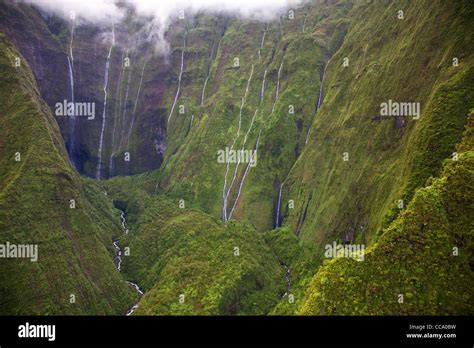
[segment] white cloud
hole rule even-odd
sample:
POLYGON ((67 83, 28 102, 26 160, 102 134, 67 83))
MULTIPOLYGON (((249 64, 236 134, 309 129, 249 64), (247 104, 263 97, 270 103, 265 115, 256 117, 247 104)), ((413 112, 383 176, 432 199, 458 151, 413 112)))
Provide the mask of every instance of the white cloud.
POLYGON ((57 0, 24 0, 25 2, 35 4, 46 12, 53 13, 66 19, 70 19, 72 14, 79 21, 83 21, 90 22, 95 24, 108 23, 119 20, 123 14, 123 10, 118 7, 115 3, 115 1, 109 0, 85 0, 79 1, 65 0, 61 1, 57 0))
MULTIPOLYGON (((152 31, 148 37, 154 37, 159 51, 166 51, 167 44, 164 40, 164 34, 168 29, 172 19, 176 19, 183 12, 185 17, 190 17, 199 12, 214 14, 221 13, 261 21, 269 21, 275 19, 288 9, 300 5, 305 0, 181 0, 129 0, 128 3, 135 8, 138 14, 143 16, 152 17, 152 23, 146 27, 152 31)), ((54 13, 68 20, 73 13, 77 24, 88 22, 100 26, 110 27, 111 23, 120 21, 126 11, 118 1, 110 0, 23 0, 29 3, 33 3, 48 12, 54 13)))

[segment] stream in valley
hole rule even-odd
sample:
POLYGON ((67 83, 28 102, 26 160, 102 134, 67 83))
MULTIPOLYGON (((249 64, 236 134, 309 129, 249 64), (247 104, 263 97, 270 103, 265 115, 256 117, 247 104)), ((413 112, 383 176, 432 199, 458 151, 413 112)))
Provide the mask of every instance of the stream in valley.
MULTIPOLYGON (((122 258, 123 252, 119 244, 119 240, 117 239, 112 242, 117 252, 117 256, 114 259, 115 264, 118 271, 121 272, 122 258)), ((125 212, 121 210, 120 216, 121 220, 121 225, 123 229, 125 234, 129 234, 129 230, 126 223, 125 212)), ((145 294, 141 287, 137 284, 126 279, 127 284, 128 284, 135 289, 141 298, 145 294)), ((138 302, 131 307, 127 310, 126 315, 128 316, 132 314, 138 307, 138 302)))

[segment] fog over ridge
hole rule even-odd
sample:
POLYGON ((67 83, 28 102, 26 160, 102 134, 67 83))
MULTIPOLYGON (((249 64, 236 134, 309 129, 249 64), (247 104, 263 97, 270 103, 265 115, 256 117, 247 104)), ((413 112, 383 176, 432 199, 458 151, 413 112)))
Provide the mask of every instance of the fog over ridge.
POLYGON ((184 1, 168 0, 129 0, 125 1, 103 0, 21 0, 39 7, 44 12, 57 15, 68 21, 74 21, 76 26, 84 24, 93 24, 110 31, 111 24, 119 22, 123 19, 128 9, 132 7, 139 16, 143 16, 147 23, 145 27, 148 42, 153 40, 156 45, 155 49, 158 53, 165 54, 169 51, 169 45, 164 38, 165 34, 173 20, 192 16, 201 12, 209 14, 221 14, 265 22, 277 19, 291 8, 296 8, 308 0, 188 0, 184 1))

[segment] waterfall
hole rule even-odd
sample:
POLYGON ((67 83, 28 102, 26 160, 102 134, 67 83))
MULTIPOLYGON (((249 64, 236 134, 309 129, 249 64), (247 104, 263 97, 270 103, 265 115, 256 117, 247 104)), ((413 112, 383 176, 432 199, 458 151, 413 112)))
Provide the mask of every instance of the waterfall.
POLYGON ((264 72, 263 80, 262 81, 261 94, 260 103, 264 102, 263 101, 264 96, 265 82, 267 71, 266 69, 264 72))
POLYGON ((102 153, 104 134, 105 129, 106 125, 106 116, 107 96, 107 92, 109 76, 110 60, 113 47, 115 43, 115 28, 116 27, 112 26, 112 40, 111 44, 106 61, 105 72, 103 92, 104 90, 104 99, 102 119, 102 124, 99 142, 98 161, 96 171, 96 179, 99 180, 101 179, 102 159, 102 153))
POLYGON ((263 32, 260 46, 258 50, 258 58, 260 61, 261 57, 261 50, 263 49, 266 33, 266 32, 268 29, 268 22, 266 26, 266 27, 263 32))
POLYGON ((193 113, 191 118, 190 125, 190 129, 191 129, 193 122, 194 118, 194 114, 193 113))
POLYGON ((126 224, 125 212, 121 210, 120 209, 121 215, 120 213, 121 225, 122 227, 125 232, 125 234, 128 234, 129 232, 129 230, 126 224))
POLYGON ((144 293, 143 291, 137 284, 127 280, 126 282, 131 286, 134 287, 139 294, 143 295, 144 293))
MULTIPOLYGON (((255 111, 249 127, 245 135, 241 150, 244 150, 245 145, 249 134, 253 126, 258 110, 258 106, 255 111)), ((233 177, 226 194, 226 198, 227 200, 229 194, 230 194, 232 188, 235 180, 237 176, 238 169, 240 164, 240 157, 238 161, 239 162, 237 162, 233 177)), ((265 80, 267 72, 265 69, 264 74, 262 81, 261 95, 260 102, 261 103, 263 102, 264 90, 265 80)), ((227 201, 226 204, 227 206, 227 201)))
MULTIPOLYGON (((125 132, 125 127, 127 119, 126 115, 127 115, 128 104, 130 85, 132 74, 132 70, 130 67, 129 70, 126 87, 125 92, 125 96, 123 102, 122 121, 122 134, 120 143, 119 148, 120 150, 123 149, 126 137, 125 132)), ((129 162, 125 162, 125 173, 127 174, 129 171, 129 162)))
MULTIPOLYGON (((229 215, 229 219, 233 218, 232 217, 232 215, 237 205, 241 192, 243 185, 245 181, 246 176, 250 168, 250 163, 249 161, 246 168, 242 179, 240 183, 237 196, 229 215)), ((259 142, 261 133, 261 129, 260 131, 256 142, 255 151, 258 151, 259 142)))
MULTIPOLYGON (((69 102, 75 103, 74 90, 74 79, 73 66, 74 62, 73 51, 73 43, 74 39, 75 23, 72 19, 71 29, 71 33, 69 45, 69 56, 67 56, 68 64, 68 70, 70 85, 71 101, 69 102)), ((73 116, 69 116, 69 126, 70 138, 69 155, 71 162, 75 165, 74 155, 75 141, 75 126, 76 120, 75 115, 71 115, 73 116)))
MULTIPOLYGON (((327 67, 329 63, 329 61, 328 61, 325 66, 322 77, 320 83, 320 88, 319 95, 316 107, 315 114, 316 114, 320 107, 322 101, 323 95, 324 90, 323 89, 324 80, 326 72, 327 67)), ((307 144, 309 139, 312 123, 310 123, 308 127, 307 135, 306 136, 305 145, 307 144)))
POLYGON ((168 118, 167 122, 168 124, 170 120, 177 102, 179 96, 181 85, 182 75, 183 71, 184 59, 184 51, 186 48, 186 36, 187 32, 185 30, 184 34, 183 43, 183 48, 181 52, 181 63, 179 77, 178 82, 178 86, 172 107, 168 118))
MULTIPOLYGON (((258 110, 258 106, 252 118, 251 123, 245 135, 244 140, 242 145, 242 149, 243 151, 249 134, 255 121, 258 110)), ((230 192, 237 174, 238 169, 240 162, 240 157, 239 160, 236 166, 232 180, 229 188, 227 192, 227 197, 230 192)), ((267 72, 265 69, 264 74, 262 81, 261 96, 260 103, 264 102, 263 101, 264 91, 265 79, 267 72)))
POLYGON ((304 19, 302 29, 303 34, 305 31, 305 26, 307 18, 307 16, 305 16, 304 19))
MULTIPOLYGON (((246 88, 244 94, 242 98, 241 103, 239 114, 239 120, 237 132, 232 144, 230 150, 234 150, 233 149, 237 140, 240 135, 241 124, 242 118, 242 113, 248 92, 251 80, 253 75, 254 69, 254 65, 252 65, 252 66, 249 78, 247 82, 246 88)), ((229 170, 230 163, 228 162, 227 161, 226 167, 226 171, 224 179, 223 196, 223 221, 227 221, 227 195, 226 191, 227 185, 227 177, 229 170)))
POLYGON ((276 89, 275 100, 272 109, 272 113, 274 112, 275 108, 279 95, 280 81, 281 71, 283 64, 283 59, 282 61, 279 68, 278 72, 277 81, 277 85, 276 89))
MULTIPOLYGON (((241 150, 244 150, 246 142, 248 138, 248 136, 253 126, 258 111, 258 107, 255 111, 251 121, 251 123, 244 137, 244 140, 242 145, 241 150)), ((226 198, 228 198, 232 188, 238 172, 238 170, 240 163, 240 158, 239 156, 234 172, 233 177, 230 184, 226 194, 226 198)))
POLYGON ((68 68, 70 84, 71 96, 71 102, 73 103, 75 102, 74 93, 74 81, 73 68, 73 64, 69 56, 67 56, 68 64, 68 68))
POLYGON ((115 240, 113 243, 114 246, 118 253, 116 258, 117 262, 117 266, 116 266, 118 271, 121 271, 122 255, 122 251, 118 243, 118 240, 115 240))
POLYGON ((122 138, 121 143, 123 143, 125 136, 125 126, 126 122, 127 106, 127 101, 128 101, 130 85, 132 73, 132 69, 130 67, 129 70, 126 87, 125 92, 125 96, 123 101, 123 105, 122 118, 121 116, 122 122, 122 138))
MULTIPOLYGON (((115 141, 115 137, 117 121, 117 110, 118 102, 120 99, 119 107, 119 111, 121 107, 121 91, 120 89, 122 82, 123 73, 125 68, 124 64, 125 50, 122 51, 122 56, 121 60, 122 68, 120 71, 119 78, 117 86, 115 103, 114 112, 114 122, 112 136, 112 143, 111 154, 109 160, 109 177, 113 176, 114 172, 113 161, 113 157, 115 154, 115 147, 116 149, 115 141)), ((128 48, 127 51, 128 53, 128 48)))
MULTIPOLYGON (((117 239, 113 241, 113 244, 117 252, 117 256, 115 257, 114 261, 117 260, 117 264, 116 266, 118 271, 121 272, 122 256, 122 249, 120 248, 119 241, 118 239, 117 239)), ((126 280, 127 284, 134 288, 137 292, 139 294, 140 298, 144 295, 144 291, 135 283, 128 280, 126 280)), ((129 230, 127 228, 126 220, 124 211, 120 210, 121 214, 120 215, 122 228, 125 230, 125 234, 128 234, 129 230)), ((126 316, 127 316, 131 315, 138 307, 138 303, 137 301, 128 311, 127 309, 126 316)), ((105 191, 104 194, 107 195, 107 191, 105 191)))
POLYGON ((244 107, 247 96, 249 89, 250 83, 253 75, 254 69, 254 65, 252 65, 251 70, 251 72, 248 80, 247 83, 244 95, 241 101, 241 104, 239 112, 239 123, 236 137, 234 140, 234 144, 240 134, 241 125, 243 108, 244 107))
POLYGON ((291 273, 289 268, 279 259, 278 259, 282 268, 284 269, 285 273, 285 278, 287 286, 287 293, 282 296, 285 297, 285 295, 289 295, 291 292, 291 273))
POLYGON ((204 104, 205 96, 205 92, 209 78, 210 78, 212 64, 214 51, 215 42, 214 40, 211 49, 211 51, 209 57, 210 62, 208 67, 207 76, 204 83, 201 95, 201 106, 205 105, 204 104))
POLYGON ((210 74, 210 70, 209 68, 208 74, 205 80, 202 91, 201 104, 201 106, 204 105, 205 90, 207 85, 207 83, 209 79, 210 74))
POLYGON ((275 221, 275 227, 280 227, 280 213, 281 201, 282 189, 283 183, 281 183, 279 189, 277 204, 276 218, 275 221))
POLYGON ((138 100, 140 95, 142 85, 143 81, 144 71, 148 61, 149 57, 147 54, 147 57, 144 62, 141 73, 139 85, 136 96, 134 105, 133 114, 135 114, 138 100))
POLYGON ((143 81, 144 71, 147 64, 149 58, 148 53, 149 49, 148 47, 146 57, 143 64, 140 77, 139 85, 137 90, 137 94, 135 98, 134 106, 132 114, 132 119, 128 133, 127 138, 127 146, 128 148, 130 138, 134 124, 136 116, 136 110, 140 94, 143 81))
POLYGON ((318 99, 316 111, 319 110, 321 103, 323 95, 323 85, 326 72, 327 66, 328 64, 326 63, 321 80, 320 89, 319 97, 318 99))

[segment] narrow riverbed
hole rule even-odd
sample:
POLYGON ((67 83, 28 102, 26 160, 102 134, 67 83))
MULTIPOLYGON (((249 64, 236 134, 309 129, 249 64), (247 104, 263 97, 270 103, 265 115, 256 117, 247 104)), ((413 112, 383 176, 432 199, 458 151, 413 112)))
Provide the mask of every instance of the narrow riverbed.
MULTIPOLYGON (((117 269, 120 273, 121 269, 123 252, 119 244, 119 240, 117 239, 112 242, 117 252, 117 256, 114 259, 117 269)), ((129 230, 126 223, 125 212, 121 210, 120 216, 121 220, 121 225, 123 229, 125 234, 129 234, 129 230)), ((135 289, 141 298, 143 296, 144 292, 141 287, 137 284, 126 279, 127 284, 128 284, 135 289)), ((138 302, 131 307, 127 310, 126 315, 127 316, 131 315, 138 307, 138 302)))

